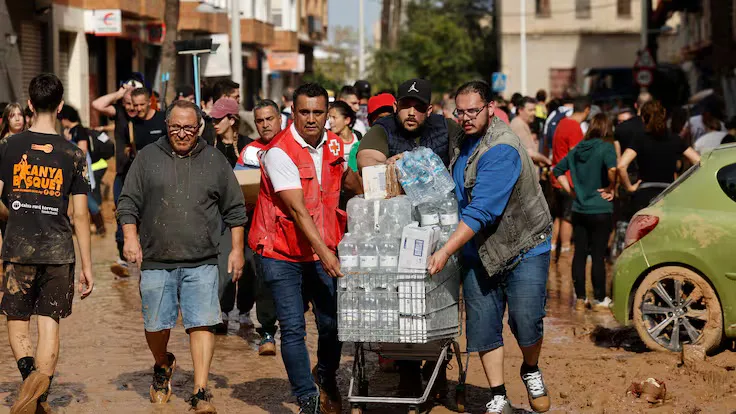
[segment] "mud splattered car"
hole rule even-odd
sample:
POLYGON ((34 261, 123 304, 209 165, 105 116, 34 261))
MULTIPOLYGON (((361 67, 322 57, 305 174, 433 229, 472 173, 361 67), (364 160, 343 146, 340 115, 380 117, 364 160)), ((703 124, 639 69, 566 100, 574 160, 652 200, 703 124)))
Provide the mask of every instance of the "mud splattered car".
POLYGON ((678 352, 684 344, 698 344, 710 351, 719 346, 724 336, 732 338, 736 337, 736 145, 726 145, 704 154, 700 164, 692 167, 670 186, 646 208, 638 212, 631 221, 626 234, 626 248, 616 262, 613 281, 613 312, 616 319, 626 325, 633 324, 644 343, 653 350, 678 352))

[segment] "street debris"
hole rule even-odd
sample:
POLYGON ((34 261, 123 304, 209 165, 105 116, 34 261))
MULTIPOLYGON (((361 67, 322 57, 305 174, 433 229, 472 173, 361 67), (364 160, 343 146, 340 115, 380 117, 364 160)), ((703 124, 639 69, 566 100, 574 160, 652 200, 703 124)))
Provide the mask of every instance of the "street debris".
POLYGON ((627 395, 631 395, 644 400, 651 404, 660 404, 664 402, 666 397, 666 386, 664 382, 653 378, 648 378, 648 379, 639 383, 633 382, 627 391, 627 395))

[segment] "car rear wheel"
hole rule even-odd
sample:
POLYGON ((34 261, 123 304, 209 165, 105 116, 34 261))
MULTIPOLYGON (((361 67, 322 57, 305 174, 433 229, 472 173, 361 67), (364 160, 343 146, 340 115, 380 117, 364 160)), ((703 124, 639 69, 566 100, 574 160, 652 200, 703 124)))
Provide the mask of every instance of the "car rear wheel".
POLYGON ((668 266, 653 270, 643 281, 635 293, 633 315, 634 325, 639 335, 648 348, 657 351, 680 352, 683 344, 696 344, 704 347, 706 351, 711 351, 720 344, 723 333, 723 323, 721 305, 715 292, 708 282, 695 272, 685 268, 673 266, 668 266))

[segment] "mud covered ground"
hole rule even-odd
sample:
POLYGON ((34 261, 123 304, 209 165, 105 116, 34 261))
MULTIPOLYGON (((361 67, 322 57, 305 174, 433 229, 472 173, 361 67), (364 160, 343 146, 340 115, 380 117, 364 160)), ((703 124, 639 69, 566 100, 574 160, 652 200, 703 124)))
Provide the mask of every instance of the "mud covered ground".
MULTIPOLYGON (((679 367, 677 355, 647 352, 632 330, 619 328, 610 315, 588 312, 582 314, 571 311, 570 259, 563 258, 551 267, 545 346, 540 364, 552 397, 553 413, 736 413, 736 352, 729 350, 729 346, 697 367, 679 367), (625 394, 632 381, 642 381, 652 376, 665 382, 668 393, 664 405, 651 406, 625 394)), ((62 340, 60 360, 50 399, 51 405, 60 413, 184 413, 188 408, 184 401, 191 391, 193 371, 188 352, 188 339, 181 326, 172 333, 170 348, 178 357, 178 368, 174 375, 174 396, 166 407, 151 407, 148 398, 152 360, 144 340, 137 280, 115 280, 107 268, 115 255, 113 236, 93 240, 96 286, 94 294, 83 302, 75 298, 73 315, 61 323, 62 340)), ((291 413, 297 410, 280 357, 258 357, 256 350, 256 334, 239 331, 236 323, 228 336, 219 337, 210 379, 219 413, 291 413)), ((0 345, 0 413, 8 412, 17 395, 20 377, 7 342, 3 338, 0 345)), ((521 414, 530 408, 518 374, 522 356, 511 334, 507 331, 506 385, 511 399, 521 414)), ((477 355, 471 355, 468 375, 467 412, 483 413, 488 399, 487 384, 477 355)), ((369 374, 374 385, 372 392, 391 392, 397 382, 396 375, 377 372, 375 355, 368 355, 369 374)), ((352 363, 353 344, 345 344, 340 375, 341 392, 346 396, 352 363)), ((453 413, 456 407, 452 391, 448 400, 424 409, 433 413, 453 413)), ((308 314, 308 345, 314 362, 316 349, 316 333, 312 315, 308 314)), ((389 406, 373 406, 369 413, 401 413, 406 411, 389 406)), ((458 369, 454 362, 449 373, 453 390, 458 369)), ((8 337, 3 317, 0 321, 0 338, 8 337)))

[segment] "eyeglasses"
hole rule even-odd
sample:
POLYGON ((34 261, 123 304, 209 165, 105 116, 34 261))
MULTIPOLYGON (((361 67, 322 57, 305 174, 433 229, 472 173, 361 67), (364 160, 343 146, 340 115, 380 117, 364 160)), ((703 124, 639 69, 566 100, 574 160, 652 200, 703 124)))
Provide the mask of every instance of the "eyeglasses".
POLYGON ((178 134, 182 131, 187 135, 193 135, 198 131, 198 127, 194 126, 169 125, 169 130, 172 135, 174 135, 178 134))
POLYGON ((471 108, 466 110, 456 109, 453 111, 453 115, 457 118, 459 119, 463 118, 467 115, 468 119, 472 120, 473 119, 477 118, 477 116, 487 107, 485 106, 484 106, 480 108, 471 108))

